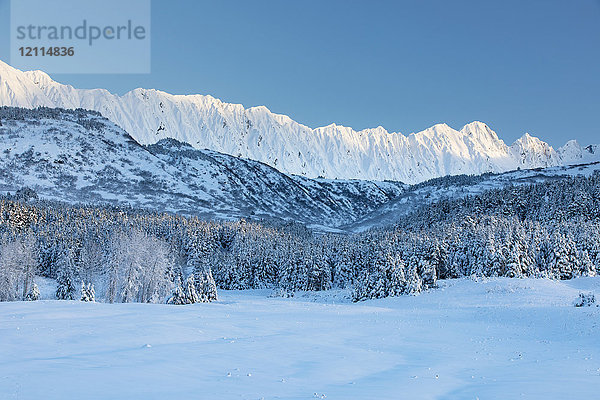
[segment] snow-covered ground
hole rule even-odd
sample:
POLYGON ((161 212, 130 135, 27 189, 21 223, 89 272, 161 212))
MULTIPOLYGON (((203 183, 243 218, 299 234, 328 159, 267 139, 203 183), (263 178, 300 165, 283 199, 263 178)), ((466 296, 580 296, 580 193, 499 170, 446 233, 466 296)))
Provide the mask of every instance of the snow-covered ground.
POLYGON ((414 297, 408 296, 351 304, 338 292, 300 295, 290 299, 268 298, 269 291, 220 292, 220 302, 182 306, 142 304, 111 304, 51 301, 0 303, 0 399, 308 399, 312 398, 343 399, 538 399, 597 398, 600 385, 600 307, 574 308, 573 303, 580 291, 600 294, 600 278, 582 278, 563 282, 527 279, 457 280, 442 282, 440 288, 414 297))

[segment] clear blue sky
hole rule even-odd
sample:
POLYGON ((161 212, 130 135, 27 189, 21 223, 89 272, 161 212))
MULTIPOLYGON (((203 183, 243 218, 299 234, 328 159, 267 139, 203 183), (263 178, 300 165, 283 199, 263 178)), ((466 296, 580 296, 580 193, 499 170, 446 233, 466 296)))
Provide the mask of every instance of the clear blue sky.
MULTIPOLYGON (((177 1, 155 0, 152 4, 152 73, 148 75, 54 75, 55 80, 84 88, 103 87, 120 94, 137 87, 149 87, 180 94, 202 93, 247 106, 262 105, 312 127, 321 126, 333 122, 358 128, 382 126, 391 131, 400 131, 407 134, 443 121, 456 128, 473 120, 485 121, 509 143, 527 131, 557 146, 574 137, 583 144, 600 142, 600 0, 416 1, 281 0, 263 1, 177 1)), ((8 61, 8 0, 0 0, 0 58, 8 61)))

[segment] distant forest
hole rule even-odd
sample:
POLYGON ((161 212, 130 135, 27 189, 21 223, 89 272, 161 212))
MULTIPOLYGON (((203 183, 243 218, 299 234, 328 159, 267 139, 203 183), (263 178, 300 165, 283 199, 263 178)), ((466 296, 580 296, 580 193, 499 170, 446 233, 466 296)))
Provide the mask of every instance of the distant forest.
POLYGON ((39 199, 33 190, 25 188, 14 194, 0 198, 0 301, 35 300, 40 296, 35 280, 39 276, 57 279, 57 299, 98 300, 109 302, 151 302, 185 304, 217 299, 217 289, 273 288, 276 295, 292 296, 295 291, 315 291, 349 287, 354 301, 416 293, 436 286, 437 279, 465 277, 534 277, 560 279, 595 275, 600 272, 600 173, 587 177, 561 178, 550 182, 492 190, 479 195, 425 205, 399 220, 396 225, 355 234, 314 233, 300 224, 253 221, 220 222, 137 209, 92 205, 72 205, 39 199))

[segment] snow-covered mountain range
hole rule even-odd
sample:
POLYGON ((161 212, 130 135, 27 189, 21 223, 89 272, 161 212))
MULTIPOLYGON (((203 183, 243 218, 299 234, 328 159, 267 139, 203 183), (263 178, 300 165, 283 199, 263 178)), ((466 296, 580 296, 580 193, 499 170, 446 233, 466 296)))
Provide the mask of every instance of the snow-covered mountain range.
POLYGON ((359 131, 333 124, 315 130, 301 124, 284 115, 274 114, 264 106, 245 108, 241 105, 225 103, 211 96, 199 95, 173 95, 153 89, 137 89, 120 96, 101 89, 78 89, 54 81, 46 74, 40 71, 22 72, 0 61, 0 105, 34 108, 39 106, 96 110, 129 133, 139 143, 148 145, 170 137, 199 149, 207 149, 260 161, 285 173, 306 176, 346 179, 391 180, 414 183, 441 176, 463 174, 475 174, 561 165, 600 160, 598 145, 583 147, 573 140, 557 150, 541 140, 526 134, 509 146, 502 141, 495 132, 482 122, 472 122, 458 131, 445 124, 439 124, 420 132, 406 136, 400 133, 391 133, 380 127, 359 131))
POLYGON ((118 126, 92 111, 41 108, 34 110, 0 106, 0 192, 13 192, 25 186, 32 188, 44 198, 71 202, 110 203, 197 215, 207 219, 252 218, 272 218, 296 221, 311 225, 338 226, 350 222, 398 196, 407 186, 397 182, 380 182, 310 179, 298 176, 288 176, 260 162, 242 159, 208 150, 198 150, 169 138, 148 146, 140 145, 118 126))
POLYGON ((0 192, 14 192, 24 187, 31 187, 44 198, 76 203, 108 203, 195 215, 208 219, 260 218, 298 221, 320 230, 360 231, 365 229, 392 224, 400 217, 427 203, 477 194, 486 190, 563 178, 575 175, 588 175, 600 169, 600 162, 569 166, 552 167, 475 176, 449 176, 435 179, 412 186, 392 181, 333 180, 284 174, 266 164, 213 151, 194 149, 191 145, 171 139, 163 139, 153 145, 140 145, 128 133, 95 111, 48 108, 30 109, 0 106, 0 192))

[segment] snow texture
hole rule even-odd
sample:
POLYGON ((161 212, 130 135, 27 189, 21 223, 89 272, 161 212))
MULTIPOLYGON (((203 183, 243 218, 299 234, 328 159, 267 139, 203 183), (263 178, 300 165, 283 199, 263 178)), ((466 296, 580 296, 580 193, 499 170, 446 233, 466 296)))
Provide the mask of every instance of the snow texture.
POLYGON ((219 302, 181 306, 146 304, 110 304, 70 301, 0 302, 0 392, 3 399, 47 399, 85 398, 89 400, 114 398, 143 399, 207 398, 214 399, 400 399, 463 399, 518 398, 537 399, 596 398, 600 380, 599 307, 573 307, 579 292, 600 294, 600 278, 580 278, 568 281, 498 278, 476 282, 466 279, 439 282, 441 287, 417 296, 405 296, 351 304, 344 296, 346 292, 299 293, 294 298, 271 298, 268 291, 221 291, 219 302))

